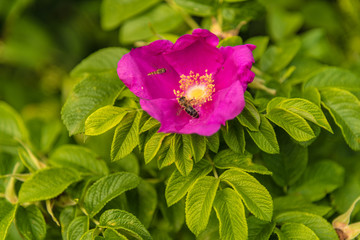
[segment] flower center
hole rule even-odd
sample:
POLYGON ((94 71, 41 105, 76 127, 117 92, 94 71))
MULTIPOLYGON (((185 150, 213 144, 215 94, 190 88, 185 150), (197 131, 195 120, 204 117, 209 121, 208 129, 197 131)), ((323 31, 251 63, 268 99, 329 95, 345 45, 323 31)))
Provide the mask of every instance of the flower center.
POLYGON ((208 101, 212 101, 212 95, 215 90, 215 85, 213 84, 214 80, 212 78, 212 74, 207 74, 208 70, 206 70, 204 75, 201 75, 198 73, 195 74, 193 71, 190 71, 189 75, 181 75, 179 83, 180 83, 180 90, 174 91, 174 93, 178 99, 185 97, 190 100, 192 105, 199 105, 203 104, 208 101))

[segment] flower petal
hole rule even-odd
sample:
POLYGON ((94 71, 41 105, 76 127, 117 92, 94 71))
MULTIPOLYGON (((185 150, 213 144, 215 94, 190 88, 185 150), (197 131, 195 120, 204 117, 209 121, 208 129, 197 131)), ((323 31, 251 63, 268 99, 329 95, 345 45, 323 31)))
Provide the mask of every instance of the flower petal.
POLYGON ((171 42, 166 40, 158 40, 146 46, 134 49, 129 53, 123 56, 119 61, 117 70, 119 77, 130 90, 137 96, 144 99, 167 98, 174 98, 173 89, 178 88, 179 75, 177 73, 167 62, 162 54, 174 45, 171 42), (160 68, 165 68, 167 72, 159 74, 147 75, 151 72, 155 71, 160 68))
POLYGON ((174 45, 171 50, 164 54, 165 59, 172 65, 179 75, 189 75, 190 71, 192 71, 201 75, 205 74, 205 70, 207 69, 209 74, 212 73, 216 73, 220 67, 223 61, 222 55, 220 51, 217 47, 219 41, 217 37, 208 30, 200 29, 195 29, 192 35, 187 34, 179 38, 174 45))
POLYGON ((248 83, 252 82, 252 81, 255 76, 255 74, 251 71, 252 63, 254 63, 254 59, 252 53, 252 51, 256 46, 249 44, 241 45, 233 47, 221 47, 220 50, 224 57, 225 61, 221 69, 216 75, 215 79, 215 85, 216 91, 227 87, 231 85, 234 81, 239 80, 242 84, 243 90, 245 91, 248 83))

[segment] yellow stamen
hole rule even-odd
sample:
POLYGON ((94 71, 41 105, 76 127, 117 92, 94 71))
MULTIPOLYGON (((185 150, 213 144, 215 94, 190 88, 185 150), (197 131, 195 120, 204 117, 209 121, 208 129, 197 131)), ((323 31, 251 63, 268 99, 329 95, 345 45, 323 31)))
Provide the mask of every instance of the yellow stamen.
POLYGON ((212 95, 215 91, 215 85, 213 84, 214 80, 212 78, 212 74, 208 74, 206 69, 205 75, 201 75, 198 73, 195 74, 193 71, 190 71, 189 75, 181 75, 179 83, 180 83, 180 90, 174 91, 174 93, 178 99, 184 96, 189 100, 191 100, 192 105, 200 105, 208 101, 212 101, 212 95))

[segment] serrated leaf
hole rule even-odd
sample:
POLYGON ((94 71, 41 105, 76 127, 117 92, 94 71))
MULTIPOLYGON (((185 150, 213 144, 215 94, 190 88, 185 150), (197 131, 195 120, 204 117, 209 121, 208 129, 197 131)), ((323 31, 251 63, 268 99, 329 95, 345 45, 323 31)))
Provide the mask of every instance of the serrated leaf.
POLYGON ((220 142, 219 132, 216 133, 206 138, 207 140, 207 145, 211 151, 217 153, 219 148, 220 142))
POLYGON ((135 41, 142 40, 152 37, 154 35, 154 31, 159 34, 169 32, 169 31, 177 28, 183 21, 181 15, 173 9, 167 4, 160 4, 141 15, 132 19, 130 19, 124 23, 120 29, 119 34, 119 39, 121 43, 127 44, 131 43, 135 41))
POLYGON ((277 108, 275 106, 266 116, 266 117, 277 125, 284 129, 289 135, 297 141, 302 142, 310 140, 316 137, 316 136, 313 131, 309 124, 300 116, 299 115, 286 110, 277 108))
POLYGON ((335 231, 332 227, 330 223, 329 223, 323 218, 317 215, 309 213, 307 213, 292 211, 294 212, 288 212, 282 213, 275 217, 274 220, 277 224, 294 223, 296 223, 303 224, 309 228, 316 234, 319 239, 333 240, 337 240, 339 239, 335 231))
MULTIPOLYGON (((144 11, 155 4, 159 2, 159 0, 150 0, 146 1, 140 0, 130 0, 132 1, 124 0, 103 0, 101 7, 101 25, 104 30, 111 30, 115 28, 120 25, 123 21, 128 19, 144 11)), ((116 59, 119 60, 120 58, 116 59)))
POLYGON ((22 184, 19 193, 19 201, 20 203, 37 201, 50 199, 55 197, 62 193, 69 185, 82 179, 81 178, 78 172, 74 170, 67 168, 54 167, 50 168, 42 169, 36 172, 22 184))
POLYGON ((76 217, 70 224, 67 230, 67 240, 79 240, 83 234, 89 230, 89 220, 88 216, 78 216, 80 217, 76 217))
POLYGON ((76 211, 75 207, 69 207, 65 208, 61 211, 59 219, 60 221, 61 226, 61 230, 62 238, 65 240, 67 240, 67 231, 68 227, 73 219, 75 218, 76 211))
POLYGON ((111 158, 113 162, 120 159, 131 153, 134 148, 139 144, 138 131, 139 133, 139 123, 141 115, 141 112, 130 112, 123 118, 121 122, 116 129, 115 132, 111 148, 111 158))
POLYGON ((157 160, 159 169, 169 166, 173 163, 175 162, 176 157, 175 153, 176 149, 175 142, 176 144, 176 136, 177 135, 173 134, 166 137, 165 138, 156 156, 155 157, 157 160))
POLYGON ((285 237, 289 239, 308 240, 319 240, 319 238, 317 236, 311 229, 300 223, 284 223, 286 224, 282 225, 281 230, 285 237))
POLYGON ((280 138, 280 154, 263 154, 264 164, 273 174, 272 176, 274 180, 278 185, 282 187, 292 185, 299 179, 301 175, 305 170, 308 160, 308 149, 292 142, 292 141, 287 138, 280 138))
POLYGON ((85 73, 89 73, 91 74, 107 72, 116 70, 117 66, 117 62, 119 61, 122 56, 129 52, 127 49, 116 47, 111 47, 107 48, 101 49, 93 53, 84 59, 72 70, 70 75, 73 77, 79 76, 85 73))
POLYGON ((191 146, 191 139, 190 135, 182 135, 176 134, 175 137, 175 155, 176 153, 175 163, 177 168, 182 175, 186 176, 192 171, 193 165, 192 155, 191 146))
POLYGON ((319 107, 321 107, 321 97, 320 93, 318 89, 314 87, 309 87, 305 89, 304 88, 303 94, 303 98, 304 98, 312 102, 318 106, 319 107))
POLYGON ((214 208, 216 212, 217 216, 219 220, 220 229, 219 230, 221 239, 234 240, 247 240, 248 235, 247 228, 247 224, 245 216, 245 211, 241 199, 237 193, 233 189, 227 188, 223 190, 216 193, 216 197, 214 203, 214 208))
POLYGON ((279 153, 279 146, 277 141, 276 134, 270 122, 262 115, 261 116, 261 121, 259 129, 259 131, 252 131, 248 129, 247 130, 250 136, 258 147, 263 151, 267 153, 272 154, 279 153))
POLYGON ((165 195, 168 207, 169 207, 176 203, 185 196, 189 189, 197 179, 203 176, 206 176, 212 169, 212 167, 207 160, 202 160, 194 166, 194 168, 188 176, 183 176, 179 171, 175 169, 168 181, 165 192, 165 195))
POLYGON ((252 154, 246 151, 242 154, 243 153, 237 153, 231 150, 231 149, 221 150, 218 154, 215 155, 214 159, 214 163, 217 169, 218 168, 223 169, 234 168, 238 168, 244 171, 251 172, 253 172, 261 174, 271 174, 264 166, 252 163, 252 154))
POLYGON ((195 163, 199 162, 203 157, 205 155, 206 149, 206 137, 195 134, 191 134, 191 142, 192 155, 194 158, 195 163))
POLYGON ((140 239, 148 240, 152 240, 152 238, 148 231, 146 229, 138 219, 133 215, 125 211, 116 209, 112 209, 104 212, 100 217, 100 227, 116 229, 124 229, 136 234, 142 238, 140 239))
POLYGON ((140 183, 140 178, 134 174, 124 172, 120 172, 103 177, 94 183, 89 189, 85 196, 84 201, 84 207, 91 218, 96 215, 106 204, 108 202, 114 198, 120 195, 124 192, 134 188, 140 183))
POLYGON ((275 227, 275 222, 270 222, 264 221, 259 219, 254 216, 251 216, 247 218, 248 230, 248 239, 251 240, 268 240, 270 237, 275 227))
POLYGON ((98 109, 104 106, 113 104, 123 84, 118 78, 116 70, 110 72, 91 74, 85 74, 80 82, 76 84, 72 92, 66 101, 62 109, 62 119, 70 134, 71 135, 85 132, 85 122, 89 115, 98 109))
POLYGON ((34 205, 31 205, 25 208, 24 208, 20 206, 17 210, 16 215, 16 224, 17 228, 21 234, 25 239, 32 240, 40 240, 45 238, 46 234, 46 224, 43 216, 40 210, 34 205))
POLYGON ((143 126, 141 128, 139 133, 142 133, 147 131, 157 126, 160 126, 160 122, 157 120, 151 117, 143 124, 143 126))
POLYGON ((191 188, 187 196, 186 201, 185 213, 186 215, 186 223, 189 228, 196 236, 204 230, 207 226, 211 211, 213 203, 220 180, 213 177, 208 176, 204 176, 197 179, 197 180, 191 188))
POLYGON ((145 145, 144 154, 144 156, 145 164, 149 163, 156 155, 158 152, 161 146, 164 139, 168 134, 162 133, 155 133, 149 140, 145 145))
POLYGON ((228 184, 240 195, 244 202, 247 208, 257 217, 262 220, 271 221, 273 210, 273 204, 272 199, 269 193, 264 186, 259 183, 255 178, 248 174, 240 170, 236 169, 232 169, 224 172, 220 177, 220 179, 228 184))
POLYGON ((7 201, 2 199, 1 201, 0 199, 0 238, 1 240, 5 240, 8 230, 15 217, 16 212, 17 208, 18 205, 13 205, 8 202, 7 201))
POLYGON ((304 88, 313 87, 320 89, 322 89, 330 87, 344 89, 349 91, 353 91, 360 90, 360 78, 348 70, 336 67, 328 67, 323 69, 310 79, 304 84, 304 88))
POLYGON ((22 119, 20 116, 11 106, 4 102, 0 101, 0 141, 3 137, 5 143, 8 141, 5 141, 9 138, 13 139, 26 140, 28 139, 28 132, 22 119))
POLYGON ((110 228, 107 228, 104 232, 104 234, 103 234, 106 240, 128 240, 128 238, 118 232, 117 231, 110 228))
POLYGON ((331 161, 321 161, 309 166, 299 180, 289 189, 289 193, 297 195, 301 194, 307 199, 311 201, 316 201, 321 199, 334 190, 343 185, 344 181, 345 173, 343 167, 336 163, 331 161))
POLYGON ((94 112, 86 119, 85 124, 85 134, 88 135, 93 136, 102 134, 116 126, 123 118, 129 111, 134 111, 134 109, 128 108, 123 108, 112 106, 106 106, 99 109, 94 112))
POLYGON ((278 108, 290 111, 301 116, 302 117, 310 121, 327 130, 332 133, 332 130, 325 116, 319 107, 313 103, 307 100, 299 98, 292 98, 290 99, 285 99, 278 103, 275 107, 278 108))
POLYGON ((96 239, 94 238, 98 235, 98 231, 100 230, 96 229, 91 229, 87 231, 81 236, 80 240, 91 240, 96 239))
POLYGON ((260 116, 258 111, 254 105, 249 101, 247 101, 245 106, 243 110, 240 115, 237 116, 237 118, 242 125, 246 127, 250 130, 253 131, 257 131, 259 130, 260 122, 260 116))
POLYGON ((337 89, 325 89, 321 91, 321 97, 323 104, 329 111, 335 122, 340 128, 347 144, 354 150, 360 150, 360 102, 356 96, 349 92, 345 90, 337 89))
POLYGON ((236 152, 243 153, 245 150, 245 139, 244 130, 242 126, 240 125, 238 121, 228 121, 225 127, 221 127, 223 137, 226 143, 229 147, 231 149, 236 152))
POLYGON ((109 173, 109 169, 104 161, 98 159, 98 156, 94 152, 87 148, 81 146, 75 145, 63 145, 56 149, 50 156, 48 162, 51 165, 59 167, 69 167, 73 168, 78 171, 84 173, 88 173, 101 175, 105 175, 109 173))

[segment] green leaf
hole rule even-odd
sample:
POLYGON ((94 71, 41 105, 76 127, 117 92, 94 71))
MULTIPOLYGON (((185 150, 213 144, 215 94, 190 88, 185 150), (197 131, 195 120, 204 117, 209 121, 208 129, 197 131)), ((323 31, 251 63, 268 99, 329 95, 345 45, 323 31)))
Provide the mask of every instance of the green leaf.
POLYGON ((258 36, 250 38, 245 41, 246 44, 251 44, 256 45, 256 49, 252 50, 254 59, 256 62, 262 56, 266 49, 268 45, 269 41, 269 37, 267 36, 258 36))
POLYGON ((83 234, 89 230, 89 220, 88 216, 78 216, 80 217, 76 217, 70 224, 67 230, 67 240, 79 240, 83 234))
POLYGON ((171 134, 164 139, 162 144, 156 156, 155 157, 157 160, 159 169, 169 166, 173 163, 175 162, 176 157, 175 153, 176 147, 175 145, 176 141, 176 136, 175 134, 171 134))
POLYGON ((249 129, 249 130, 253 131, 257 131, 259 130, 260 122, 260 116, 258 111, 254 105, 249 101, 247 101, 245 106, 243 110, 239 116, 237 118, 241 124, 249 129))
POLYGON ((244 153, 245 149, 245 139, 244 130, 242 126, 240 125, 238 121, 227 121, 226 126, 221 128, 224 140, 229 147, 231 149, 236 152, 243 153, 244 153))
POLYGON ((309 228, 303 224, 299 223, 284 223, 286 224, 282 225, 281 230, 285 237, 289 239, 308 240, 319 240, 319 239, 315 233, 309 228))
POLYGON ((157 120, 151 117, 144 123, 145 124, 141 127, 140 132, 141 133, 145 132, 157 126, 160 126, 160 122, 157 120))
POLYGON ((264 164, 273 174, 272 176, 274 180, 278 185, 282 187, 292 185, 299 179, 301 175, 305 170, 308 160, 308 152, 307 148, 301 146, 292 142, 292 141, 287 138, 280 138, 280 154, 263 154, 264 164))
POLYGON ((232 169, 224 172, 220 177, 221 181, 223 181, 230 185, 240 195, 244 202, 247 208, 257 217, 262 220, 271 221, 273 210, 273 204, 272 199, 269 193, 264 186, 259 183, 255 178, 248 174, 240 170, 236 169, 232 169))
POLYGON ((134 111, 134 109, 128 108, 123 108, 112 106, 106 106, 99 109, 94 112, 86 119, 85 124, 85 134, 88 135, 92 136, 99 135, 106 132, 114 127, 120 123, 120 122, 126 114, 130 111, 134 111))
POLYGON ((91 229, 87 231, 81 236, 80 240, 91 240, 95 239, 95 238, 98 234, 98 229, 94 228, 96 229, 91 229))
POLYGON ((275 222, 270 222, 264 221, 259 219, 254 216, 251 216, 247 218, 248 230, 248 239, 251 240, 268 240, 273 231, 275 227, 275 222))
POLYGON ((0 142, 4 141, 6 143, 8 139, 9 138, 13 139, 26 140, 28 139, 28 132, 22 119, 20 116, 11 106, 4 102, 0 101, 0 142))
POLYGON ((263 151, 267 153, 272 154, 279 153, 279 146, 277 141, 276 134, 270 122, 262 115, 261 116, 261 121, 259 129, 259 131, 252 131, 248 129, 247 130, 250 136, 258 147, 263 151))
POLYGON ((22 184, 19 193, 19 203, 31 202, 50 199, 55 197, 62 193, 69 185, 82 179, 81 178, 78 172, 68 168, 54 167, 50 168, 42 169, 36 172, 22 184))
POLYGON ((65 240, 67 240, 67 231, 68 227, 73 219, 75 218, 76 211, 75 207, 66 207, 61 211, 59 219, 60 221, 61 226, 61 230, 62 238, 65 240))
POLYGON ((284 212, 293 211, 307 212, 321 216, 323 216, 329 212, 332 208, 329 206, 325 206, 313 204, 309 201, 305 199, 302 195, 286 195, 288 196, 278 197, 274 199, 274 216, 284 212))
POLYGON ((159 2, 159 0, 149 0, 145 1, 139 0, 103 0, 101 7, 101 25, 104 30, 111 30, 115 28, 120 25, 123 21, 128 19, 144 11, 155 4, 159 2))
POLYGON ((8 230, 15 217, 16 212, 17 208, 18 205, 13 205, 9 203, 5 200, 1 199, 0 202, 0 238, 1 240, 5 240, 8 230))
POLYGON ((191 136, 189 135, 184 135, 176 134, 175 137, 175 145, 176 149, 175 151, 176 155, 175 162, 177 168, 182 175, 186 176, 192 171, 193 165, 192 155, 191 146, 191 136))
POLYGON ((120 29, 119 36, 120 43, 127 44, 131 43, 135 41, 142 40, 152 37, 154 34, 152 30, 159 34, 168 32, 172 30, 177 28, 183 21, 181 15, 166 4, 159 4, 154 8, 138 17, 126 21, 120 29))
POLYGON ((320 239, 333 240, 337 240, 339 239, 335 231, 332 227, 330 223, 329 223, 323 218, 317 215, 309 213, 307 213, 292 211, 294 212, 288 212, 282 213, 275 217, 274 221, 278 224, 292 223, 296 223, 303 224, 307 227, 311 229, 317 236, 320 239))
POLYGON ((305 119, 309 120, 310 121, 327 130, 332 133, 332 130, 325 116, 321 110, 320 107, 309 101, 304 99, 298 98, 293 98, 289 99, 285 99, 280 102, 275 106, 272 107, 274 107, 286 110, 299 115, 305 119))
POLYGON ((295 39, 291 40, 281 43, 277 46, 273 46, 269 47, 263 55, 260 61, 260 67, 262 71, 271 73, 275 73, 280 71, 284 69, 291 61, 295 56, 300 48, 301 44, 301 41, 297 38, 293 38, 295 39))
POLYGON ((218 154, 215 155, 214 159, 214 163, 216 167, 221 169, 236 168, 249 172, 253 172, 261 174, 271 174, 264 166, 252 163, 252 155, 248 152, 243 153, 238 153, 234 152, 230 149, 220 151, 218 154))
POLYGON ((196 236, 202 232, 207 226, 211 211, 213 203, 220 180, 213 177, 208 176, 204 176, 197 179, 197 180, 191 188, 187 196, 186 203, 185 211, 186 217, 186 223, 189 228, 196 236))
POLYGON ((232 37, 228 37, 220 41, 218 47, 233 46, 242 45, 243 43, 243 41, 241 37, 239 36, 230 36, 232 37))
POLYGON ((207 140, 207 145, 211 151, 215 152, 216 153, 217 153, 220 145, 219 132, 216 133, 206 138, 207 140))
POLYGON ((343 167, 332 161, 321 161, 309 166, 304 173, 300 179, 289 189, 289 193, 297 195, 301 194, 307 199, 311 201, 316 201, 321 199, 325 197, 329 193, 333 191, 339 187, 343 185, 344 181, 345 173, 343 167))
POLYGON ((88 74, 84 75, 81 81, 77 84, 75 86, 72 92, 65 103, 62 109, 62 119, 70 134, 71 135, 85 132, 85 122, 89 115, 98 109, 104 106, 113 104, 123 84, 118 77, 115 70, 114 71, 89 75, 88 74))
POLYGON ((134 174, 124 172, 120 172, 106 176, 100 179, 93 184, 89 189, 85 196, 84 201, 84 206, 88 214, 92 217, 96 215, 106 204, 108 202, 114 198, 120 195, 124 192, 134 188, 140 183, 140 178, 134 174))
POLYGON ((149 163, 156 155, 158 152, 161 146, 164 139, 168 134, 162 133, 155 133, 149 140, 146 144, 145 147, 144 152, 144 156, 145 164, 149 163))
POLYGON ((100 227, 116 229, 123 229, 131 232, 141 237, 141 239, 148 240, 152 240, 152 238, 148 231, 146 229, 138 219, 133 215, 125 211, 116 209, 112 209, 104 212, 100 217, 100 227))
POLYGON ((74 77, 83 75, 85 73, 93 74, 102 73, 113 71, 117 69, 117 63, 123 55, 129 52, 127 49, 116 47, 111 47, 107 48, 101 49, 93 53, 84 59, 72 70, 70 76, 74 77))
POLYGON ((54 166, 61 167, 68 167, 73 168, 78 171, 84 173, 88 173, 100 175, 105 175, 109 173, 108 167, 105 162, 99 159, 98 155, 89 149, 81 146, 75 145, 63 145, 58 148, 51 154, 49 158, 48 163, 54 166))
POLYGON ((221 239, 234 240, 240 240, 242 239, 247 240, 248 235, 247 228, 247 224, 245 216, 245 211, 241 199, 237 193, 233 190, 229 188, 224 189, 224 190, 217 192, 216 197, 214 203, 214 207, 217 216, 219 220, 220 229, 219 230, 221 239))
POLYGON ((268 14, 267 15, 267 21, 269 28, 270 35, 271 35, 273 39, 278 40, 276 41, 282 40, 295 34, 301 27, 303 23, 303 18, 301 13, 297 12, 287 12, 283 10, 280 8, 271 8, 268 14))
POLYGON ((195 134, 191 134, 191 142, 192 155, 194 158, 195 163, 199 162, 203 157, 205 155, 206 149, 206 137, 195 134))
POLYGON ((309 124, 303 118, 297 114, 290 112, 290 111, 278 108, 273 108, 266 116, 266 117, 277 125, 284 129, 289 135, 297 141, 302 142, 310 140, 316 137, 316 136, 313 131, 309 124))
POLYGON ((310 79, 304 84, 304 88, 313 87, 320 89, 331 87, 338 88, 350 91, 355 91, 360 90, 360 81, 359 77, 348 70, 336 67, 328 67, 323 69, 310 79))
POLYGON ((175 0, 175 3, 182 8, 188 12, 193 15, 200 16, 210 16, 214 14, 215 12, 215 8, 217 4, 217 0, 175 0))
POLYGON ((207 160, 202 160, 194 166, 194 168, 189 175, 185 176, 181 174, 178 170, 175 169, 168 181, 165 192, 165 195, 168 207, 169 207, 176 203, 185 196, 189 189, 197 179, 208 174, 212 169, 212 167, 207 160))
POLYGON ((115 230, 109 228, 105 230, 103 236, 104 234, 105 239, 108 240, 128 240, 128 238, 126 238, 126 237, 115 230))
POLYGON ((347 144, 354 150, 360 150, 360 102, 356 96, 345 90, 337 89, 325 89, 321 91, 321 97, 323 104, 329 111, 335 122, 340 128, 347 144))
POLYGON ((139 139, 138 135, 139 129, 139 123, 141 116, 141 112, 130 112, 124 117, 116 129, 115 132, 111 148, 111 158, 113 162, 120 159, 131 153, 134 148, 139 144, 139 139))
POLYGON ((43 216, 40 210, 34 205, 31 205, 25 208, 24 208, 20 206, 17 210, 16 217, 16 224, 17 228, 21 234, 25 239, 32 240, 40 240, 45 238, 46 234, 46 224, 43 216))

